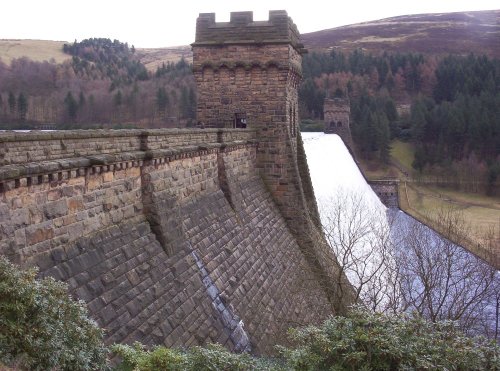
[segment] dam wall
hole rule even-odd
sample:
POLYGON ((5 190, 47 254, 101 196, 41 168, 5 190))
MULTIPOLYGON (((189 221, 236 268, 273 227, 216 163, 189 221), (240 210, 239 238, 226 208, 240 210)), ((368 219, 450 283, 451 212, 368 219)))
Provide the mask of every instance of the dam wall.
POLYGON ((30 133, 4 133, 0 137, 0 253, 24 266, 39 266, 41 276, 50 276, 68 283, 72 294, 87 303, 90 313, 106 331, 106 343, 140 341, 146 345, 187 346, 216 342, 232 350, 272 354, 275 343, 283 343, 287 329, 294 326, 319 323, 330 315, 342 313, 354 300, 354 292, 323 235, 302 140, 298 128, 298 89, 302 76, 301 59, 304 51, 297 28, 285 11, 270 11, 268 21, 253 21, 252 12, 233 12, 229 22, 215 22, 215 13, 200 13, 197 22, 196 40, 193 44, 193 71, 197 86, 197 118, 200 129, 156 130, 101 130, 30 133))
POLYGON ((106 343, 140 341, 147 345, 186 346, 217 342, 232 350, 271 353, 273 344, 282 341, 288 327, 319 322, 332 313, 332 305, 321 283, 315 279, 313 270, 258 170, 257 161, 258 140, 254 129, 193 129, 189 130, 159 130, 81 131, 30 133, 3 133, 0 138, 0 253, 23 266, 39 266, 40 276, 50 276, 68 283, 72 296, 86 302, 92 317, 106 330, 106 343))

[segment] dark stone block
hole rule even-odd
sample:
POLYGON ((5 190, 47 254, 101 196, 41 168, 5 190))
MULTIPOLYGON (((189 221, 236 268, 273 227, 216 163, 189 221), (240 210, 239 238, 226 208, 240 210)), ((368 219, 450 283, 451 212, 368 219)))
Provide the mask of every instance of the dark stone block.
POLYGON ((130 313, 131 317, 134 317, 138 315, 144 308, 142 304, 142 299, 141 301, 140 296, 138 299, 132 302, 130 302, 127 304, 126 305, 127 311, 130 313))
POLYGON ((47 219, 52 219, 66 215, 67 215, 68 211, 68 209, 67 204, 65 199, 63 199, 56 201, 47 203, 43 207, 44 214, 47 219))
POLYGON ((50 251, 37 255, 36 258, 36 264, 39 268, 41 272, 43 272, 49 269, 54 266, 54 264, 51 253, 50 251))
POLYGON ((97 297, 101 295, 104 291, 104 287, 102 284, 100 279, 98 278, 88 283, 87 286, 90 292, 92 293, 93 297, 97 297))
POLYGON ((63 270, 56 266, 55 266, 51 268, 42 273, 44 277, 48 276, 52 277, 57 280, 63 280, 66 278, 67 278, 63 270))

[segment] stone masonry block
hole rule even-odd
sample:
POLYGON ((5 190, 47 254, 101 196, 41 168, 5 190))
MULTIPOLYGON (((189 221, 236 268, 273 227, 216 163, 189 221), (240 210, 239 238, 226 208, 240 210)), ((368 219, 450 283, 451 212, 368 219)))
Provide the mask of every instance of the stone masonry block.
POLYGON ((52 219, 60 217, 67 215, 68 211, 68 208, 67 203, 65 199, 61 199, 61 200, 50 202, 44 205, 43 208, 44 214, 47 219, 52 219))

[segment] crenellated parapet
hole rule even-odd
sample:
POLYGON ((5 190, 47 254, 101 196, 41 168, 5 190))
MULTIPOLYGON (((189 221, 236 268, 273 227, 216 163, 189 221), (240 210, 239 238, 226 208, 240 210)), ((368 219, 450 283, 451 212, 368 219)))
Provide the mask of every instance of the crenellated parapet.
POLYGON ((300 40, 300 34, 296 26, 288 15, 286 11, 282 10, 269 11, 269 20, 265 21, 253 21, 253 12, 249 11, 239 12, 231 12, 230 18, 230 22, 216 22, 215 13, 201 13, 197 19, 196 40, 192 45, 197 46, 255 44, 259 45, 276 44, 291 44, 298 52, 304 52, 304 47, 300 40))
POLYGON ((279 125, 279 130, 287 129, 293 138, 296 137, 298 122, 298 97, 297 90, 302 78, 302 68, 301 63, 302 55, 305 51, 300 41, 300 35, 295 25, 285 11, 270 11, 268 21, 253 21, 253 12, 232 12, 230 22, 216 22, 214 13, 200 13, 197 22, 196 40, 193 44, 193 69, 198 89, 198 98, 197 115, 198 121, 206 127, 248 127, 260 129, 270 125, 279 125))

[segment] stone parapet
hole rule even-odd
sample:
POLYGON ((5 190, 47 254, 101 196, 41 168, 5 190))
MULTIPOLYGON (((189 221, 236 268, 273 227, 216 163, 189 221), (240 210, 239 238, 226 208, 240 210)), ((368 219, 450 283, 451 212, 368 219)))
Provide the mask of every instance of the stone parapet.
MULTIPOLYGON (((136 167, 142 167, 145 160, 150 162, 155 166, 181 159, 201 156, 212 153, 228 152, 249 146, 256 147, 258 143, 255 139, 239 140, 230 140, 243 137, 252 138, 252 131, 229 131, 213 130, 211 131, 220 134, 213 137, 217 142, 167 148, 161 148, 166 145, 160 142, 158 134, 153 139, 151 147, 157 149, 147 149, 140 151, 133 151, 99 154, 84 156, 56 159, 49 161, 31 162, 1 166, 0 171, 0 192, 5 192, 11 189, 45 183, 50 183, 83 176, 136 167)), ((30 141, 26 139, 40 140, 39 136, 35 134, 35 139, 29 136, 22 136, 24 142, 30 141)), ((89 135, 79 139, 88 140, 89 135)), ((49 140, 54 140, 54 138, 44 136, 49 140)), ((150 138, 142 135, 142 139, 150 138)), ((14 144, 19 142, 11 141, 10 143, 14 144)))
POLYGON ((0 133, 0 166, 41 162, 54 160, 121 153, 121 156, 127 156, 126 153, 142 152, 190 146, 194 147, 227 142, 255 140, 256 136, 255 131, 239 129, 230 130, 218 129, 160 129, 156 130, 81 130, 42 132, 29 132, 25 133, 13 132, 0 133))

